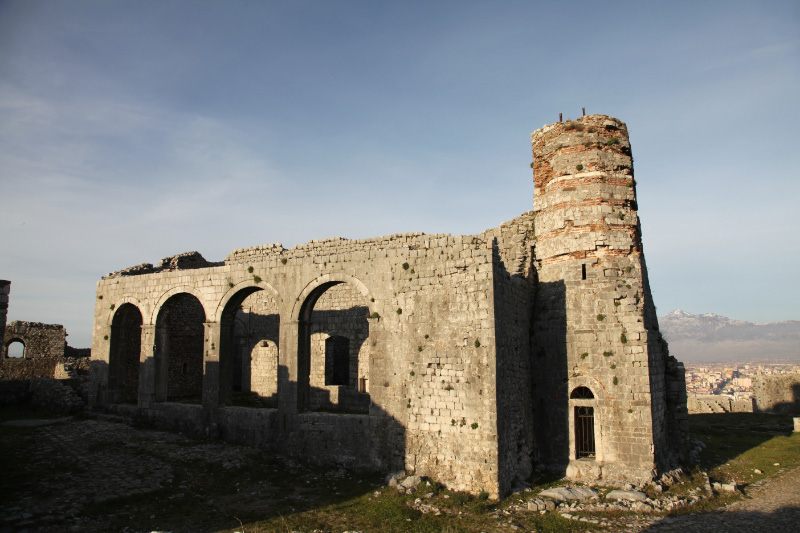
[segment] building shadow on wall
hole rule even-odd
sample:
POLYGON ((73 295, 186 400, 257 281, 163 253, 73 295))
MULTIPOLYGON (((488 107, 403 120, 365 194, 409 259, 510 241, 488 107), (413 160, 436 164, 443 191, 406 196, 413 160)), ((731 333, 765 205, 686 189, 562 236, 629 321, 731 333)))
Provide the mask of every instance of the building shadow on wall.
POLYGON ((564 476, 570 459, 569 430, 569 371, 567 357, 567 331, 566 286, 564 280, 553 282, 537 282, 534 296, 531 343, 532 401, 535 442, 534 461, 547 467, 553 475, 564 476))

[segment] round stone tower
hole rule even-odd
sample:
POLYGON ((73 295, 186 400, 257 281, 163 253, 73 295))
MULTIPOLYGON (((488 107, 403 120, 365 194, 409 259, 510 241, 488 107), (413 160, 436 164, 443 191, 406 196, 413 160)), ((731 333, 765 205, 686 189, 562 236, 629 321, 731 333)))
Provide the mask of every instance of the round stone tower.
POLYGON ((538 420, 554 438, 540 446, 539 461, 564 471, 568 477, 585 480, 634 481, 651 479, 656 471, 669 469, 681 454, 680 399, 668 398, 670 387, 667 346, 660 335, 648 283, 643 253, 630 145, 625 123, 601 114, 546 126, 532 134, 534 181, 535 253, 537 276, 533 347, 534 381, 538 420))

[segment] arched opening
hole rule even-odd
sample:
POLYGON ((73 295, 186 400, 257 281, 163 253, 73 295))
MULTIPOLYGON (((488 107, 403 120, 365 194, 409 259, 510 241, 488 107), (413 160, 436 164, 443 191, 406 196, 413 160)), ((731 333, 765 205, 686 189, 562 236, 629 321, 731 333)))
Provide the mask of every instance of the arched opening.
POLYGON ((369 309, 364 297, 353 284, 337 281, 324 284, 311 292, 302 307, 299 318, 298 361, 298 403, 301 409, 357 413, 369 413, 369 325, 369 309))
POLYGON ((258 287, 248 287, 241 290, 228 301, 221 316, 220 363, 220 405, 236 405, 250 407, 277 407, 278 381, 278 355, 280 320, 277 302, 273 295, 258 287))
POLYGON ((592 391, 588 387, 582 386, 574 388, 570 395, 570 403, 572 404, 573 432, 573 447, 575 459, 596 459, 595 427, 595 397, 592 391))
POLYGON ((24 359, 25 355, 25 345, 23 341, 18 339, 12 339, 6 346, 6 357, 10 359, 24 359))
POLYGON ((570 399, 594 399, 594 395, 589 388, 584 386, 580 386, 575 388, 570 395, 570 399))
POLYGON ((184 403, 199 403, 202 399, 204 334, 205 313, 202 305, 196 297, 187 293, 178 293, 169 298, 163 305, 159 311, 156 322, 155 362, 156 372, 156 400, 184 403))
POLYGON ((117 308, 112 321, 110 341, 109 366, 109 386, 110 402, 115 403, 136 403, 138 398, 139 382, 139 368, 141 348, 141 336, 143 320, 140 310, 134 304, 126 303, 117 308))

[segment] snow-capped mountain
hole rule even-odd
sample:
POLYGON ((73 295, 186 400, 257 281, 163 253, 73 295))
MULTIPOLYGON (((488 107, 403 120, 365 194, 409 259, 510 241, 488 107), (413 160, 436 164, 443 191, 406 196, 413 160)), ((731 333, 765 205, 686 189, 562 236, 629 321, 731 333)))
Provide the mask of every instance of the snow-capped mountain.
POLYGON ((685 362, 766 361, 800 362, 800 321, 794 320, 761 324, 732 319, 711 313, 696 315, 680 310, 675 310, 659 318, 660 328, 669 344, 671 354, 685 362))

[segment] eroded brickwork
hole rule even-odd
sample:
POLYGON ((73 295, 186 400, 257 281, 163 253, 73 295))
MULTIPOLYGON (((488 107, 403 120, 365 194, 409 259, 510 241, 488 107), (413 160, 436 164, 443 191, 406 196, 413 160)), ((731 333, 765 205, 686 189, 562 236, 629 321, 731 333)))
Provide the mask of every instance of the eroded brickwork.
POLYGON ((366 239, 322 239, 288 249, 278 244, 234 250, 222 263, 209 263, 194 251, 110 274, 98 283, 93 342, 93 404, 132 414, 157 425, 271 447, 319 461, 428 475, 456 489, 500 495, 529 477, 537 461, 573 478, 617 482, 645 480, 670 467, 681 453, 686 396, 681 397, 682 369, 670 359, 655 319, 644 263, 627 131, 622 121, 593 115, 574 122, 551 125, 533 134, 535 197, 534 210, 479 235, 459 236, 413 233, 366 239), (114 379, 120 353, 136 352, 136 344, 123 351, 115 348, 117 314, 129 304, 141 312, 137 407, 123 406, 121 387, 114 379), (576 460, 574 407, 593 408, 596 450, 576 460), (199 404, 174 403, 181 395, 165 392, 176 371, 199 404), (569 399, 576 386, 591 389, 592 398, 569 399), (258 404, 236 403, 246 393, 257 395, 258 404))

